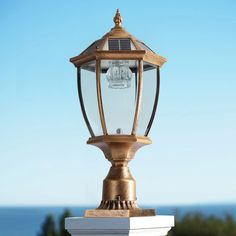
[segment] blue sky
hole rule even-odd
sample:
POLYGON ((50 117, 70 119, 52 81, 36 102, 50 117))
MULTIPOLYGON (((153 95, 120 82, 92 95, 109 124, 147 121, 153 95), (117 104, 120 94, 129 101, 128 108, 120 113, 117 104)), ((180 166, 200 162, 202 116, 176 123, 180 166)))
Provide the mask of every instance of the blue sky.
POLYGON ((76 71, 68 59, 78 54, 92 42, 108 32, 113 26, 113 18, 116 8, 120 8, 123 19, 123 26, 136 37, 142 40, 154 50, 168 59, 161 71, 161 91, 157 115, 150 134, 153 144, 140 150, 130 165, 131 171, 137 182, 138 204, 178 204, 236 202, 235 169, 236 159, 236 75, 235 71, 236 39, 236 2, 232 0, 198 1, 107 1, 103 0, 97 1, 45 1, 14 1, 0 1, 0 153, 0 205, 63 205, 98 204, 101 199, 102 181, 108 172, 109 164, 97 148, 86 145, 89 134, 86 128, 81 113, 76 88, 76 71))

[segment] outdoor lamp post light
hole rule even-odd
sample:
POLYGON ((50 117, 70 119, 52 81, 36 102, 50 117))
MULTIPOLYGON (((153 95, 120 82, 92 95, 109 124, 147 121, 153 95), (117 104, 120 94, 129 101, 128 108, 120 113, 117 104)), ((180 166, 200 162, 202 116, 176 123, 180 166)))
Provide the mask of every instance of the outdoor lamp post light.
POLYGON ((137 150, 143 146, 152 143, 148 135, 154 119, 157 107, 160 83, 160 67, 165 63, 166 59, 158 55, 142 42, 138 40, 126 31, 122 26, 122 18, 118 9, 114 18, 115 26, 106 34, 102 38, 97 40, 93 43, 79 55, 70 59, 77 69, 78 91, 80 103, 84 119, 91 136, 87 142, 100 148, 112 165, 108 174, 103 183, 103 187, 102 200, 98 208, 94 210, 86 210, 85 217, 102 217, 141 216, 151 216, 155 215, 155 211, 151 209, 143 210, 138 207, 136 195, 136 183, 132 176, 128 167, 128 162, 132 160, 137 150))

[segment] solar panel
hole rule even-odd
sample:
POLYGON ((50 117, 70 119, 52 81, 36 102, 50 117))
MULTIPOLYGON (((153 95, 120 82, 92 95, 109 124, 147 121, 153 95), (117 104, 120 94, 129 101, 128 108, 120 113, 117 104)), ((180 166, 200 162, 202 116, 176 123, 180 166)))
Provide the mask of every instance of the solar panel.
POLYGON ((108 40, 109 50, 119 50, 119 41, 116 39, 110 39, 108 40))
POLYGON ((131 50, 131 46, 130 39, 109 39, 108 42, 109 50, 131 50))
POLYGON ((131 50, 131 46, 130 41, 129 39, 120 39, 120 50, 131 50))

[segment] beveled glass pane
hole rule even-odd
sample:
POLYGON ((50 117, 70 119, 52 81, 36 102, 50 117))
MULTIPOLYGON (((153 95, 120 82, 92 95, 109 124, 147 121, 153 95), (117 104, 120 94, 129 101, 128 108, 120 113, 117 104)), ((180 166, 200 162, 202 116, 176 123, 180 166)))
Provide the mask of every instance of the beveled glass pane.
POLYGON ((101 91, 105 118, 108 134, 131 134, 133 123, 136 103, 135 99, 136 89, 137 68, 138 62, 134 60, 101 60, 101 91))
POLYGON ((87 116, 92 129, 95 135, 95 136, 102 135, 103 135, 98 107, 97 97, 96 82, 95 61, 93 61, 85 64, 81 66, 81 87, 84 105, 87 116))
POLYGON ((139 120, 138 124, 137 135, 145 135, 146 130, 153 110, 157 89, 157 74, 156 67, 153 65, 144 62, 143 81, 143 86, 141 104, 141 108, 139 120))

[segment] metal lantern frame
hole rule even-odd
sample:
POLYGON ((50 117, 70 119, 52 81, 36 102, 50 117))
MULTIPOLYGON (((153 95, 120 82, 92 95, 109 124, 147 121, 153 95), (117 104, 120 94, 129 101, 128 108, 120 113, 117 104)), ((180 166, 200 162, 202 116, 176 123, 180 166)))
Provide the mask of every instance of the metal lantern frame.
POLYGON ((102 201, 97 210, 90 210, 86 211, 85 216, 120 216, 116 210, 129 210, 129 216, 146 215, 153 215, 153 211, 147 211, 139 209, 136 203, 136 186, 135 181, 132 177, 128 167, 128 162, 133 158, 136 151, 144 145, 152 143, 148 137, 155 115, 157 108, 160 84, 160 68, 167 60, 154 52, 142 42, 138 40, 124 29, 121 24, 122 20, 118 9, 114 18, 115 27, 101 38, 93 43, 79 55, 70 59, 77 69, 77 82, 79 99, 84 119, 91 136, 87 143, 99 147, 104 153, 106 157, 112 164, 110 171, 103 183, 103 196, 102 201), (136 102, 131 134, 109 134, 106 124, 106 118, 104 114, 103 99, 101 88, 101 60, 136 60, 138 64, 135 81, 136 89, 136 102), (95 61, 96 84, 97 102, 103 135, 97 137, 92 128, 87 115, 83 97, 81 81, 81 67, 90 61, 95 61), (152 111, 146 130, 143 136, 137 135, 137 130, 139 123, 139 119, 141 107, 143 84, 143 72, 148 69, 148 63, 156 67, 156 89, 152 111), (109 39, 129 39, 135 50, 108 50, 103 48, 109 39), (111 214, 112 209, 115 213, 111 214))

